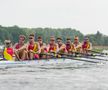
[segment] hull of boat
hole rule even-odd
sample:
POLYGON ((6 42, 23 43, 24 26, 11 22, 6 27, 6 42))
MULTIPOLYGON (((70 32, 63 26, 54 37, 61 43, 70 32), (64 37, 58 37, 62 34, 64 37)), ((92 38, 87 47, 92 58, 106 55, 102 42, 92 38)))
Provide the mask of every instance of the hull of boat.
POLYGON ((77 62, 81 62, 79 61, 74 61, 73 59, 73 61, 70 59, 50 59, 44 60, 45 59, 41 60, 34 60, 20 61, 2 61, 4 60, 0 61, 0 65, 16 65, 14 64, 18 65, 19 63, 19 65, 24 64, 28 65, 27 64, 29 65, 30 64, 41 64, 39 65, 48 64, 53 64, 66 63, 70 63, 74 62, 72 63, 77 62))
MULTIPOLYGON (((67 64, 65 63, 74 64, 78 64, 81 63, 79 64, 86 63, 86 61, 86 60, 92 62, 97 61, 98 62, 102 62, 98 60, 94 60, 93 58, 93 60, 85 58, 75 58, 79 60, 70 59, 62 58, 59 59, 48 59, 34 60, 20 61, 3 61, 5 60, 0 61, 0 66, 5 65, 11 65, 9 66, 18 65, 42 65, 55 64, 67 64), (85 60, 85 61, 81 61, 84 60, 85 60)), ((88 63, 88 62, 87 61, 87 63, 88 63)))

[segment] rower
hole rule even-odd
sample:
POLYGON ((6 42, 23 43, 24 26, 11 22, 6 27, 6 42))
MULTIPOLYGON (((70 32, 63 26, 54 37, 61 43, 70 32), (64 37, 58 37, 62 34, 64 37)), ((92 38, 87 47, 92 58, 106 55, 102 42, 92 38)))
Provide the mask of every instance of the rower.
POLYGON ((25 37, 26 39, 25 35, 20 35, 19 38, 18 44, 17 42, 14 46, 14 52, 17 60, 24 60, 28 59, 28 55, 26 46, 25 41, 25 37))
POLYGON ((73 43, 72 43, 70 38, 67 38, 66 47, 67 52, 70 54, 76 51, 76 50, 73 43))
POLYGON ((40 48, 41 53, 40 51, 41 54, 39 55, 41 59, 42 58, 46 58, 46 55, 41 55, 47 53, 47 50, 46 45, 47 44, 43 43, 43 40, 41 36, 38 37, 38 41, 40 48))
POLYGON ((81 43, 79 42, 79 38, 80 37, 76 36, 75 35, 73 44, 76 50, 76 52, 81 52, 81 43))
POLYGON ((88 54, 87 53, 92 50, 92 43, 90 42, 88 37, 85 37, 83 42, 82 45, 82 53, 88 54))
POLYGON ((47 51, 50 53, 56 53, 58 49, 58 46, 56 42, 55 41, 55 37, 51 36, 50 38, 50 42, 47 47, 47 51))
POLYGON ((62 38, 58 37, 57 40, 58 47, 58 51, 56 52, 63 54, 63 53, 67 53, 66 46, 62 41, 62 38))
POLYGON ((40 47, 39 43, 37 42, 35 42, 35 35, 34 34, 30 34, 29 37, 29 42, 27 47, 28 51, 28 56, 30 60, 37 59, 39 59, 40 47))
MULTIPOLYGON (((53 53, 51 54, 57 55, 54 53, 57 53, 58 47, 57 43, 55 41, 55 37, 53 36, 50 37, 50 42, 47 46, 47 49, 48 53, 53 53)), ((47 56, 47 58, 51 58, 51 56, 47 56)))
POLYGON ((4 59, 9 61, 13 61, 14 49, 13 51, 11 40, 6 40, 4 41, 5 45, 3 52, 3 57, 4 59))

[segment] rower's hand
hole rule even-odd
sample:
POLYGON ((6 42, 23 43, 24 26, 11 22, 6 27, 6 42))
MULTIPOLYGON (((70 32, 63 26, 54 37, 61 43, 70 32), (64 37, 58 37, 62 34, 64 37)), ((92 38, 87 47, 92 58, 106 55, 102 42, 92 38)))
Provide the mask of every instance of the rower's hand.
POLYGON ((38 51, 35 53, 39 54, 42 52, 38 51))
POLYGON ((60 52, 59 48, 56 52, 57 53, 59 53, 60 52))
POLYGON ((32 50, 29 50, 30 53, 36 53, 32 50))
POLYGON ((55 53, 52 49, 50 52, 51 53, 55 53))
POLYGON ((17 52, 21 50, 17 49, 14 51, 17 52))

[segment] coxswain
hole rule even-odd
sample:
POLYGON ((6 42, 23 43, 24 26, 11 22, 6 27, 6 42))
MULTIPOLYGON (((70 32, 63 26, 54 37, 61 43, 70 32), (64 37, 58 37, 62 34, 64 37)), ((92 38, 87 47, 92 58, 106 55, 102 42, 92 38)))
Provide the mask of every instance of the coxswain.
POLYGON ((13 60, 14 51, 12 47, 12 43, 11 40, 6 40, 4 41, 5 45, 3 52, 3 56, 4 60, 13 61, 14 59, 13 60))

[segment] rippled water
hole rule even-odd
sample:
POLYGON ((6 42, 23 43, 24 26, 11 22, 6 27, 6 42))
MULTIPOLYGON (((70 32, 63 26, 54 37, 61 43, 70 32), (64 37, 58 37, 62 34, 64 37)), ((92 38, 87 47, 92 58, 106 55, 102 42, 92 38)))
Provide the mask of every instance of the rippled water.
POLYGON ((70 63, 63 63, 61 64, 57 63, 53 64, 33 65, 23 65, 3 66, 0 67, 0 90, 108 90, 108 64, 107 62, 103 64, 93 64, 85 62, 81 62, 77 63, 76 61, 76 64, 70 63))

